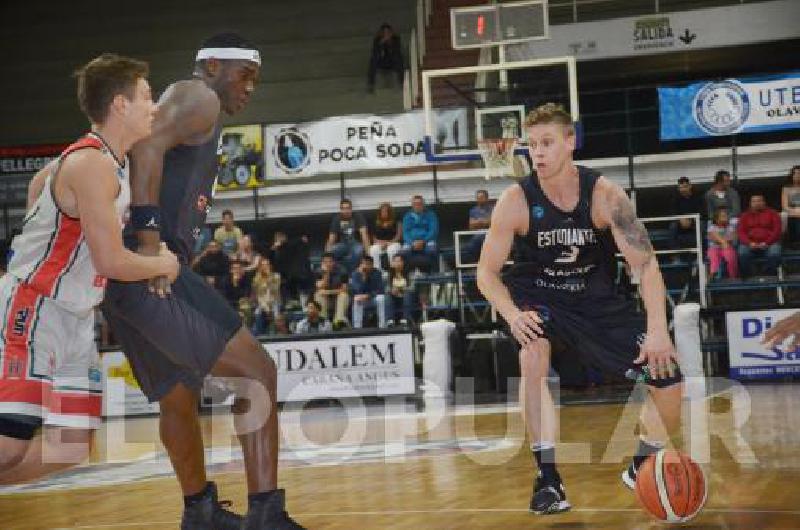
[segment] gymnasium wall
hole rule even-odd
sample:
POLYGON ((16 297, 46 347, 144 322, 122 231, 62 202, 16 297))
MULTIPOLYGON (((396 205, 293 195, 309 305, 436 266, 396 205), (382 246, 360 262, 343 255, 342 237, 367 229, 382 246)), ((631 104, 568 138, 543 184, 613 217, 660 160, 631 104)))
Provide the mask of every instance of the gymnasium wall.
POLYGON ((391 23, 406 41, 415 21, 414 0, 349 0, 345 2, 322 0, 283 1, 273 0, 241 0, 233 3, 208 0, 161 2, 153 0, 126 3, 41 1, 31 2, 0 2, 0 47, 5 52, 0 92, 0 114, 4 118, 0 133, 0 146, 69 141, 86 130, 88 124, 77 108, 72 70, 103 51, 127 54, 151 62, 151 83, 158 94, 172 81, 191 76, 196 50, 203 39, 220 31, 237 31, 260 47, 264 61, 259 85, 246 111, 230 119, 230 123, 302 121, 326 116, 362 112, 399 112, 403 109, 402 90, 381 91, 368 97, 366 93, 366 75, 372 39, 382 22, 391 23))

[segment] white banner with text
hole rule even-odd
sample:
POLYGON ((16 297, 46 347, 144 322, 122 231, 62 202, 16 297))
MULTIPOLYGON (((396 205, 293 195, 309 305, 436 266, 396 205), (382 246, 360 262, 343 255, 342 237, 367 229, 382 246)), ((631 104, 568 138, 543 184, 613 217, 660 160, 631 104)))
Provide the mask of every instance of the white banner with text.
MULTIPOLYGON (((335 117, 313 122, 294 124, 274 124, 265 126, 265 139, 266 175, 268 179, 277 179, 312 176, 318 174, 420 166, 427 165, 424 147, 424 115, 421 110, 392 115, 356 115, 335 117)), ((466 141, 468 134, 467 112, 464 108, 438 111, 437 123, 442 124, 436 141, 445 147, 454 147, 466 141)))

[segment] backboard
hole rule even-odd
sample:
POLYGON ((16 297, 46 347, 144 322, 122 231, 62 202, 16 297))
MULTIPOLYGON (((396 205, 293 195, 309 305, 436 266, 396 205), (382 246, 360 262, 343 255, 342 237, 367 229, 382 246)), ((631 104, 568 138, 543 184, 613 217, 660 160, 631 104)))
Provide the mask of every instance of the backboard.
POLYGON ((521 1, 451 8, 451 40, 453 49, 465 49, 516 43, 549 38, 548 0, 523 0, 521 1))
POLYGON ((483 139, 503 137, 512 123, 521 142, 517 152, 523 154, 526 149, 523 124, 526 114, 537 106, 550 102, 561 104, 571 115, 575 123, 579 121, 578 93, 575 57, 554 58, 422 71, 423 107, 425 115, 426 153, 429 162, 441 162, 475 160, 481 159, 478 142, 483 139), (449 129, 453 126, 441 117, 444 110, 466 109, 467 128, 464 132, 463 123, 456 136, 449 129), (456 137, 456 142, 444 140, 456 137))

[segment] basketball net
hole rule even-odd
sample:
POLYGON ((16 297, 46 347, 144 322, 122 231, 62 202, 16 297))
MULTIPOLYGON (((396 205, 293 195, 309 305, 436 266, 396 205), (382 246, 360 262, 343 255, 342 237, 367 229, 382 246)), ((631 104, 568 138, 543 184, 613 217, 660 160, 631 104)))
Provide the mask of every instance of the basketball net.
POLYGON ((510 117, 501 119, 503 134, 503 138, 496 138, 482 139, 478 141, 480 152, 484 163, 486 180, 490 180, 494 178, 510 177, 515 175, 514 164, 514 152, 519 142, 517 135, 517 119, 510 117))

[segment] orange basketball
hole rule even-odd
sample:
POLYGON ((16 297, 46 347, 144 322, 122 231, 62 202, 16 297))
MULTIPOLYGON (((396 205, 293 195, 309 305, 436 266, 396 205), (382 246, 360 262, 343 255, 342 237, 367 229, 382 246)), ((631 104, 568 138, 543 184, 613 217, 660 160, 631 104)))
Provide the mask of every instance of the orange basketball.
POLYGON ((707 494, 707 486, 704 474, 701 468, 685 454, 670 450, 662 450, 648 457, 638 470, 636 484, 636 495, 644 509, 659 520, 676 523, 688 521, 700 511, 705 503, 707 494))

